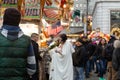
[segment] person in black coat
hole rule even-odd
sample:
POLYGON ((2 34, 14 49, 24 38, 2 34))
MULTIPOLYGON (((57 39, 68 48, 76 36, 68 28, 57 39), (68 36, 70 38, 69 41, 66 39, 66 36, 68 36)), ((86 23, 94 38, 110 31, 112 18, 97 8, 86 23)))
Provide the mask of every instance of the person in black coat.
POLYGON ((39 80, 39 61, 43 60, 42 59, 40 55, 39 54, 39 46, 37 42, 38 40, 39 35, 36 33, 32 33, 31 38, 31 40, 33 47, 35 55, 37 68, 36 73, 32 76, 32 80, 39 80))
POLYGON ((111 37, 105 49, 105 58, 106 58, 108 62, 107 63, 107 73, 108 77, 107 75, 107 80, 112 80, 113 76, 112 78, 112 73, 114 73, 114 71, 112 65, 112 57, 114 49, 114 45, 113 47, 114 42, 116 39, 116 37, 111 35, 110 37, 111 37))
POLYGON ((83 40, 79 38, 76 42, 75 53, 73 53, 73 59, 74 73, 74 80, 81 80, 79 79, 84 80, 84 70, 85 60, 85 56, 86 52, 85 48, 83 44, 83 40))
POLYGON ((85 74, 86 78, 89 78, 90 77, 89 74, 94 68, 94 57, 93 57, 96 47, 93 43, 92 45, 92 43, 89 39, 89 41, 87 40, 84 44, 86 50, 85 61, 85 74))
POLYGON ((98 45, 96 49, 97 59, 98 75, 100 78, 101 79, 105 80, 104 79, 104 76, 102 76, 106 73, 107 65, 107 60, 105 58, 105 51, 106 45, 107 43, 105 38, 101 38, 98 45))

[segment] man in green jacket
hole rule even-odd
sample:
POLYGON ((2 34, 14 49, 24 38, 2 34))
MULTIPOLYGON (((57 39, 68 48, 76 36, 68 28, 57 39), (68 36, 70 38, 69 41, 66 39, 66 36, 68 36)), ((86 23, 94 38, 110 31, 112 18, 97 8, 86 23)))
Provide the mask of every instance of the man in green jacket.
POLYGON ((21 19, 21 15, 19 11, 13 8, 8 8, 7 10, 6 8, 3 18, 3 23, 2 27, 0 31, 0 80, 29 80, 30 76, 32 76, 36 71, 36 63, 34 54, 33 47, 32 45, 29 37, 23 34, 22 30, 19 28, 19 24, 21 19))

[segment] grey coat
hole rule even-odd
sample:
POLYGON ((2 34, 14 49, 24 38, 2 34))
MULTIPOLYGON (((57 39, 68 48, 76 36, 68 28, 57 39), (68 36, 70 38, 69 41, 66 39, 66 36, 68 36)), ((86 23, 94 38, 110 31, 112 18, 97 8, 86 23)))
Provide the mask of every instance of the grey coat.
POLYGON ((114 43, 114 48, 115 48, 113 53, 112 60, 112 64, 113 68, 116 72, 115 76, 115 80, 120 80, 120 40, 116 40, 114 43))

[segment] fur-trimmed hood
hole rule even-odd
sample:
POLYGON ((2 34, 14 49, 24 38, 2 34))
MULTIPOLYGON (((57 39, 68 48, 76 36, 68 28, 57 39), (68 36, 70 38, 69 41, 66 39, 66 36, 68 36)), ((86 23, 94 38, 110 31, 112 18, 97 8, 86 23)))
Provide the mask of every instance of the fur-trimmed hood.
POLYGON ((114 48, 120 48, 120 40, 115 40, 114 43, 114 48))

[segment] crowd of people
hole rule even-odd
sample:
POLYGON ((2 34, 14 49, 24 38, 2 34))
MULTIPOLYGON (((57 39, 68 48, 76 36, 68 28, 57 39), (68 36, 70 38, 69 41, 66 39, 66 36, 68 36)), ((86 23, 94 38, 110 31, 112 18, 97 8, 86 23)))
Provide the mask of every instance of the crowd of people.
MULTIPOLYGON (((66 68, 65 66, 63 66, 64 64, 67 66, 67 62, 66 64, 64 62, 66 62, 67 59, 64 58, 66 58, 66 56, 71 59, 71 57, 72 57, 72 62, 70 59, 68 63, 74 63, 73 64, 73 79, 71 80, 85 80, 85 78, 89 78, 88 79, 91 77, 90 74, 93 71, 99 78, 99 80, 106 80, 104 77, 104 76, 107 72, 107 80, 115 80, 119 80, 119 55, 120 41, 116 36, 112 35, 111 34, 110 39, 108 42, 104 37, 101 37, 99 36, 93 39, 88 39, 88 37, 86 36, 79 37, 74 44, 72 41, 72 45, 73 49, 70 48, 70 44, 66 49, 61 48, 61 43, 56 49, 56 47, 51 50, 50 55, 52 52, 52 56, 51 56, 53 60, 51 61, 52 65, 53 68, 53 66, 56 67, 52 69, 52 74, 54 77, 52 78, 58 77, 56 78, 60 80, 65 80, 63 79, 65 75, 63 75, 64 72, 61 73, 62 75, 62 78, 61 75, 59 73, 58 71, 59 71, 61 67, 59 64, 63 65, 61 66, 63 67, 66 68), (73 51, 68 53, 68 52, 65 50, 71 51, 71 50, 73 51), (59 50, 61 52, 59 52, 55 50, 59 50), (59 62, 59 57, 60 59, 61 62, 59 62), (58 74, 60 75, 56 76, 56 74, 58 74), (65 53, 66 51, 66 55, 64 55, 65 53), (69 56, 67 55, 71 55, 73 56, 69 56), (66 60, 64 61, 62 61, 64 59, 66 60), (61 77, 62 79, 58 78, 61 77), (57 68, 58 70, 56 70, 57 68), (56 54, 57 53, 59 54, 56 54), (53 74, 54 72, 54 75, 53 74)), ((67 44, 67 41, 66 41, 64 45, 67 44)), ((68 69, 69 69, 70 65, 67 68, 68 69)), ((68 77, 71 78, 68 75, 66 78, 68 77)), ((53 80, 57 80, 55 79, 50 79, 53 80)), ((58 39, 57 44, 59 41, 58 39)), ((69 71, 72 70, 71 68, 69 71)), ((66 73, 67 73, 67 71, 65 72, 66 73)), ((63 68, 62 69, 63 72, 63 68)), ((67 78, 66 80, 68 80, 67 78)), ((50 74, 51 76, 51 73, 50 74)))
MULTIPOLYGON (((48 47, 48 53, 50 56, 50 63, 47 70, 49 70, 47 74, 45 76, 47 77, 46 80, 85 80, 85 76, 87 78, 91 77, 90 74, 92 71, 96 71, 95 72, 99 78, 99 80, 106 80, 104 77, 104 74, 108 73, 107 78, 107 80, 116 80, 120 80, 120 41, 116 36, 112 35, 110 36, 110 40, 108 41, 103 37, 98 36, 93 39, 88 39, 88 37, 86 36, 78 37, 75 42, 68 41, 68 38, 66 34, 60 34, 60 35, 54 38, 52 38, 53 40, 49 42, 48 47)), ((1 60, 0 69, 0 80, 40 80, 39 78, 39 74, 43 74, 39 72, 40 67, 39 65, 39 61, 42 61, 44 57, 41 57, 39 51, 39 46, 37 42, 39 37, 39 35, 35 33, 31 34, 31 38, 25 35, 20 28, 19 25, 21 19, 21 15, 19 11, 13 8, 8 8, 7 10, 6 8, 3 18, 3 23, 2 27, 0 31, 0 62, 1 60)))

